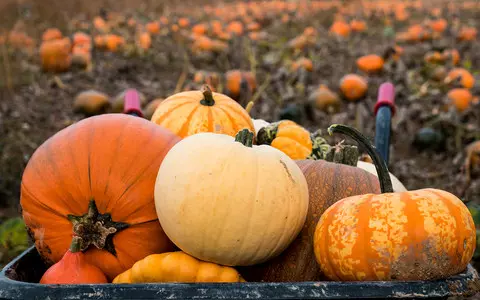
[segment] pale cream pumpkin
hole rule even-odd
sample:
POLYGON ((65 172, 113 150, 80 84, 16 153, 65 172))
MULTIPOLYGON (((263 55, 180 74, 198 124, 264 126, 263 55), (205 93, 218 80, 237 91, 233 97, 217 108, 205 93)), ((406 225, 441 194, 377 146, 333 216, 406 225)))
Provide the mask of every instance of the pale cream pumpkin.
POLYGON ((167 155, 159 170, 155 187, 155 202, 158 218, 167 236, 183 251, 199 259, 227 266, 246 266, 263 262, 280 254, 297 236, 304 224, 308 208, 309 199, 307 183, 303 173, 294 161, 281 151, 266 145, 252 146, 253 133, 244 128, 235 138, 228 135, 209 133, 200 133, 186 138, 172 148, 167 155))
MULTIPOLYGON (((362 169, 378 177, 378 175, 374 164, 367 162, 362 161, 358 161, 357 163, 357 167, 362 169)), ((390 174, 390 178, 392 182, 394 192, 403 192, 407 191, 406 187, 400 182, 400 180, 391 173, 390 174)))

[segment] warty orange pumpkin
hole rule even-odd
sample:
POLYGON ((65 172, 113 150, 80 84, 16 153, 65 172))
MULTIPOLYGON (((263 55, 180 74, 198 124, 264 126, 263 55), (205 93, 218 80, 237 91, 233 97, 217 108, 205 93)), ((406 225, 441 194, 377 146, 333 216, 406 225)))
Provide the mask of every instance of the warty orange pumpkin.
POLYGON ((209 86, 205 85, 201 91, 190 91, 178 93, 169 97, 159 104, 152 117, 151 121, 170 130, 177 135, 183 138, 187 136, 202 132, 208 132, 221 133, 233 136, 240 130, 245 128, 254 131, 253 122, 245 109, 232 99, 225 95, 218 93, 212 92, 209 86))
POLYGON ((66 128, 54 135, 37 149, 26 166, 22 179, 20 202, 25 223, 39 253, 49 263, 58 262, 67 250, 74 234, 80 238, 80 248, 84 253, 87 262, 98 267, 111 280, 120 273, 131 267, 135 262, 150 254, 164 252, 173 250, 173 246, 164 233, 157 219, 153 198, 155 178, 163 158, 173 145, 180 139, 168 131, 142 118, 121 114, 108 114, 88 118, 66 128))
POLYGON ((321 216, 314 235, 314 249, 317 260, 326 276, 333 280, 349 281, 360 280, 431 280, 449 277, 462 271, 466 268, 474 253, 476 242, 476 229, 470 212, 462 201, 448 192, 436 189, 426 189, 394 193, 386 164, 368 140, 355 129, 341 125, 332 125, 329 129, 329 133, 338 132, 346 134, 362 144, 374 161, 379 177, 382 194, 367 194, 345 198, 334 204, 321 216))

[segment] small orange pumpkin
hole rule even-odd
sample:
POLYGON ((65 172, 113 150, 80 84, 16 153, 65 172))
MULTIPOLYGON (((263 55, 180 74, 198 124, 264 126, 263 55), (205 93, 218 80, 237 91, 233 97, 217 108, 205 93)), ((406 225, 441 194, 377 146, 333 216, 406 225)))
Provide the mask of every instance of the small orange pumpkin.
POLYGON ((471 93, 468 89, 462 88, 457 88, 450 90, 447 95, 448 101, 449 99, 449 104, 455 107, 458 112, 462 112, 469 108, 473 97, 471 93))
POLYGON ((445 80, 446 83, 448 84, 459 80, 460 84, 465 88, 470 89, 474 86, 475 82, 475 78, 473 76, 470 72, 463 68, 455 68, 449 72, 445 80))
POLYGON ((248 87, 252 93, 256 90, 256 80, 254 76, 251 72, 238 70, 230 70, 225 74, 227 94, 234 99, 238 100, 241 95, 242 85, 246 85, 247 89, 248 87))
POLYGON ((62 39, 63 37, 63 36, 60 30, 56 28, 48 28, 42 35, 42 41, 48 41, 62 39))
POLYGON ((41 61, 42 67, 44 71, 59 72, 63 72, 69 69, 71 65, 72 61, 71 52, 71 44, 70 39, 66 38, 62 38, 64 39, 46 41, 42 43, 39 50, 41 61))
POLYGON ((232 99, 225 95, 213 92, 206 84, 201 91, 190 91, 178 93, 171 96, 166 99, 158 106, 153 115, 151 121, 156 124, 168 129, 177 135, 183 138, 201 132, 209 132, 226 134, 234 137, 239 131, 246 128, 252 132, 255 132, 252 119, 242 106, 232 99))
POLYGON ((458 35, 458 39, 461 41, 472 41, 476 40, 477 34, 477 29, 473 27, 463 27, 460 31, 458 35))
POLYGON ((379 72, 383 69, 384 63, 384 59, 378 55, 374 54, 369 55, 363 56, 357 59, 356 64, 359 69, 367 73, 374 73, 379 72))
POLYGON ((238 21, 233 21, 227 25, 226 31, 229 33, 239 36, 243 34, 244 30, 244 27, 242 23, 238 21))
POLYGON ((157 22, 150 22, 145 25, 145 29, 151 34, 155 34, 153 35, 160 33, 160 24, 157 22))
POLYGON ((301 68, 305 69, 307 71, 312 72, 313 70, 313 63, 310 59, 303 57, 301 57, 292 63, 291 68, 293 72, 295 72, 301 68))
POLYGON ((350 26, 346 23, 343 21, 342 21, 338 20, 340 21, 335 21, 331 26, 329 30, 330 32, 331 33, 337 36, 345 38, 349 36, 351 31, 350 26))
POLYGON ((310 102, 312 102, 316 108, 322 111, 329 112, 336 112, 339 110, 341 103, 340 99, 337 94, 331 91, 327 86, 322 84, 319 88, 312 93, 309 98, 310 102))
POLYGON ((366 79, 358 75, 354 74, 346 74, 340 81, 340 89, 342 93, 346 99, 352 101, 356 101, 365 96, 367 92, 368 86, 366 79))
POLYGON ((355 32, 364 32, 367 30, 367 26, 365 21, 355 19, 351 21, 349 25, 350 25, 351 30, 355 32))

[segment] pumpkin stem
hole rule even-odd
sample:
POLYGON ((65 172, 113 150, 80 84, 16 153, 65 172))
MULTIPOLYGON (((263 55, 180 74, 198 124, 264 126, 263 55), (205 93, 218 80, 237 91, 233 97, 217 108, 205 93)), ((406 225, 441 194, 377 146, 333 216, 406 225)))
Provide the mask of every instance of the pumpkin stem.
POLYGON ((258 145, 271 145, 272 142, 276 137, 278 131, 278 127, 280 123, 281 122, 275 122, 277 123, 272 123, 260 129, 257 135, 257 141, 256 141, 258 145))
POLYGON ((202 90, 201 90, 203 94, 204 98, 199 102, 203 105, 208 106, 214 106, 215 102, 213 98, 213 95, 211 89, 208 85, 203 85, 202 90))
POLYGON ((70 247, 70 251, 71 253, 75 253, 81 251, 82 238, 81 238, 77 236, 73 236, 72 241, 70 247))
POLYGON ((339 124, 333 124, 328 129, 328 133, 332 136, 334 132, 338 132, 346 135, 353 139, 364 147, 369 155, 372 159, 376 169, 378 176, 382 193, 393 193, 393 188, 391 180, 386 162, 382 159, 377 151, 370 141, 363 135, 358 131, 351 127, 339 124))
POLYGON ((250 114, 252 107, 253 109, 254 103, 253 101, 250 101, 247 105, 245 109, 246 110, 248 114, 250 114))
POLYGON ((253 132, 252 132, 247 129, 242 129, 244 130, 239 131, 235 137, 235 141, 238 142, 242 143, 244 146, 248 147, 252 147, 253 143, 253 139, 254 135, 253 132))
POLYGON ((104 249, 116 256, 115 248, 113 244, 113 234, 129 227, 129 224, 120 222, 114 222, 110 214, 108 213, 103 214, 99 213, 98 209, 94 200, 90 200, 87 213, 81 216, 69 215, 66 217, 72 222, 74 237, 72 240, 73 245, 75 241, 75 250, 78 244, 80 251, 85 251, 90 245, 94 245, 97 249, 104 249))

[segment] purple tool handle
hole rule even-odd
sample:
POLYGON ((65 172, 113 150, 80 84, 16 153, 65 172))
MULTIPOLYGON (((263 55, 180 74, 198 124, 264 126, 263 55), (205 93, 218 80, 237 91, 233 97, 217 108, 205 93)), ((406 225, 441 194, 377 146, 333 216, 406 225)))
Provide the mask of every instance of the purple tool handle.
POLYGON ((125 92, 124 112, 126 114, 135 115, 143 118, 143 114, 141 109, 139 93, 134 89, 130 89, 125 92))
POLYGON ((392 117, 395 113, 396 108, 395 105, 395 92, 393 84, 389 82, 382 84, 379 89, 378 95, 377 102, 374 108, 374 114, 377 115, 377 113, 380 107, 385 106, 389 106, 391 110, 392 114, 392 117))

